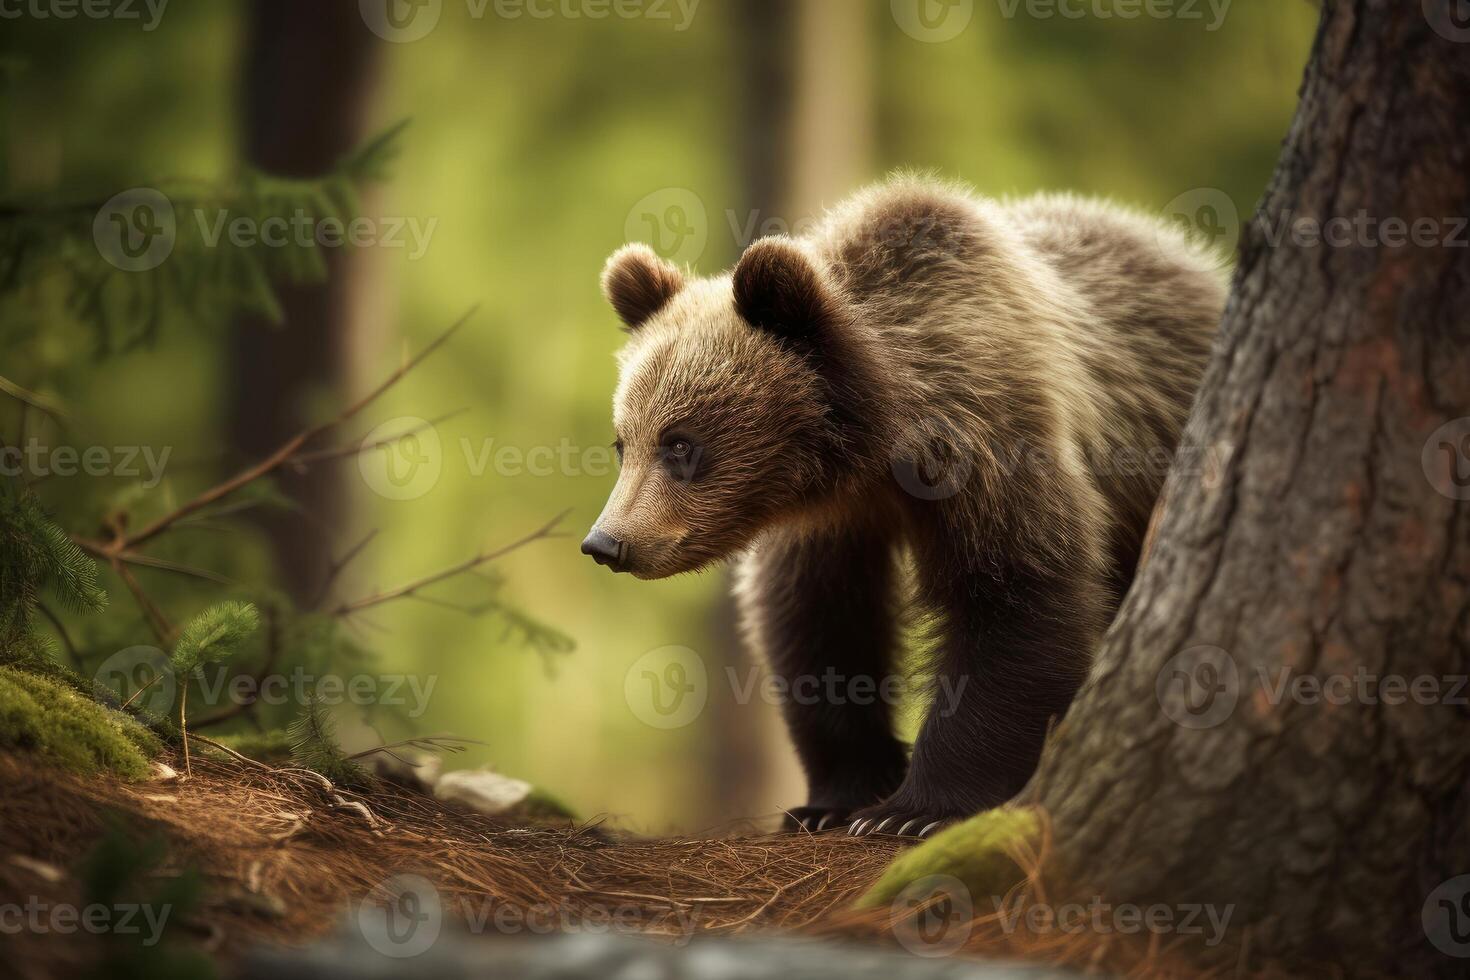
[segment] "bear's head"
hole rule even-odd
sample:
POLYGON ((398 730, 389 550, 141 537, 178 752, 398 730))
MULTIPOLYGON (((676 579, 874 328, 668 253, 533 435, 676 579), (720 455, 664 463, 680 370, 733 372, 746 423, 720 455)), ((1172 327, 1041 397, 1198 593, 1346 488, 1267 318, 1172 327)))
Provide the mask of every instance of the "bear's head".
POLYGON ((628 245, 610 257, 602 278, 603 291, 631 336, 619 356, 620 378, 614 400, 614 427, 621 468, 615 488, 581 549, 601 564, 648 579, 696 570, 734 554, 776 520, 820 505, 855 467, 871 435, 871 359, 863 349, 850 305, 796 241, 769 237, 749 246, 730 275, 694 280, 643 245, 628 245))

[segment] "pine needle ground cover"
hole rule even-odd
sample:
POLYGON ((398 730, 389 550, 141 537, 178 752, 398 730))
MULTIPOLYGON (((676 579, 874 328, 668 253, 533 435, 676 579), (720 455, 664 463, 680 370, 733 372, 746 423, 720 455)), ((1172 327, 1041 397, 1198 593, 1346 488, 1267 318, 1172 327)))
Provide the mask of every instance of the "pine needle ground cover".
MULTIPOLYGON (((194 894, 167 928, 170 961, 228 969, 255 948, 303 946, 337 936, 359 941, 361 916, 391 900, 393 883, 408 874, 430 883, 443 907, 444 931, 487 942, 509 935, 532 939, 548 932, 627 932, 682 946, 705 936, 755 936, 778 933, 961 957, 1042 962, 1124 977, 1219 977, 1240 975, 1229 962, 1214 968, 1184 959, 1160 937, 1028 928, 1029 908, 1051 908, 1035 869, 1046 846, 1046 826, 1024 818, 951 829, 950 845, 965 835, 1025 842, 986 869, 1020 881, 1004 896, 938 908, 944 930, 919 918, 934 911, 933 881, 955 882, 942 852, 924 857, 897 838, 851 838, 842 830, 813 834, 765 834, 744 826, 718 838, 638 839, 601 824, 472 813, 382 782, 358 793, 338 787, 311 771, 228 758, 208 750, 196 753, 192 778, 137 781, 62 773, 27 756, 0 752, 0 824, 7 832, 0 864, 0 895, 25 895, 41 905, 85 901, 85 869, 111 828, 126 827, 131 835, 160 842, 158 863, 144 874, 152 882, 198 881, 194 894), (898 886, 884 872, 901 854, 925 866, 918 888, 898 886), (208 960, 179 960, 201 952, 208 960)), ((51 976, 95 965, 104 937, 23 932, 6 938, 7 967, 17 976, 51 976)), ((161 969, 148 959, 143 975, 161 969)))

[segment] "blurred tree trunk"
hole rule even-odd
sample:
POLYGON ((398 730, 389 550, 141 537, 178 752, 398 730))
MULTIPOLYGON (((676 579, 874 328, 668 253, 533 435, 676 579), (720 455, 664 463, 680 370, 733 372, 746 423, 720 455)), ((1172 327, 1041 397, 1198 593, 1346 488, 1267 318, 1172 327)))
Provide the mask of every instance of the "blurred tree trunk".
POLYGON ((1093 676, 1048 748, 1029 794, 1053 816, 1056 872, 1114 902, 1210 903, 1233 910, 1232 927, 1248 926, 1251 954, 1301 962, 1321 956, 1360 972, 1463 974, 1464 965, 1426 943, 1427 931, 1470 954, 1470 879, 1435 890, 1470 869, 1470 718, 1460 681, 1470 668, 1470 403, 1470 255, 1462 222, 1470 204, 1470 46, 1447 39, 1453 1, 1343 0, 1326 4, 1299 108, 1260 218, 1247 231, 1232 300, 1184 442, 1214 452, 1218 467, 1176 467, 1168 482, 1156 542, 1101 649, 1093 676), (1299 220, 1363 215, 1376 221, 1337 246, 1271 235, 1299 220), (1389 219, 1432 219, 1434 245, 1386 246, 1389 219), (1396 690, 1396 679, 1434 678, 1434 704, 1396 690), (1298 695, 1276 693, 1290 677, 1307 678, 1298 695))
MULTIPOLYGON (((327 173, 364 138, 365 119, 371 102, 378 50, 375 36, 365 27, 356 3, 349 0, 257 0, 249 5, 242 76, 244 157, 248 164, 267 173, 304 178, 327 173)), ((328 278, 320 284, 279 286, 285 323, 277 326, 255 315, 242 316, 236 326, 230 375, 233 385, 230 428, 234 446, 251 459, 269 452, 341 399, 347 380, 348 309, 358 259, 344 249, 327 249, 328 278)), ((318 532, 343 511, 342 468, 328 465, 281 477, 281 487, 306 513, 262 516, 285 588, 303 602, 313 595, 329 553, 329 537, 318 532)))
POLYGON ((794 224, 819 213, 873 178, 872 170, 875 97, 873 82, 874 47, 871 8, 864 4, 835 4, 822 0, 800 0, 795 4, 797 22, 796 79, 795 96, 789 121, 791 173, 784 195, 789 220, 794 224))

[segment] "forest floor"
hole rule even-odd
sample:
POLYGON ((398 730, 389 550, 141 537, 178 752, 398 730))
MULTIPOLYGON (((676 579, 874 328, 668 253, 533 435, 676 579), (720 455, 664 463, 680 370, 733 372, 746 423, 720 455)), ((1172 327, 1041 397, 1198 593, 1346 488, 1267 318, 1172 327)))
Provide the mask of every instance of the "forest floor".
MULTIPOLYGON (((156 863, 131 884, 112 883, 113 894, 146 894, 149 887, 197 874, 198 897, 167 931, 227 963, 259 945, 296 947, 356 928, 366 908, 382 911, 397 875, 416 875, 429 882, 447 927, 474 933, 537 933, 602 923, 602 931, 637 932, 681 944, 696 936, 778 931, 901 945, 892 909, 855 913, 851 908, 905 843, 893 838, 851 838, 841 831, 700 839, 640 839, 594 824, 509 821, 488 817, 385 784, 369 796, 348 792, 307 771, 195 757, 189 779, 129 783, 109 777, 81 777, 39 766, 28 757, 0 754, 0 895, 47 907, 95 903, 96 861, 88 863, 108 834, 161 842, 156 863)), ((991 916, 970 931, 961 953, 1033 959, 1136 977, 1195 975, 1168 968, 1168 949, 1073 936, 1037 942, 991 916)), ((35 928, 6 936, 7 964, 21 977, 54 975, 96 960, 100 937, 35 928)))
MULTIPOLYGON (((351 912, 365 902, 384 901, 389 878, 410 873, 432 881, 447 920, 460 920, 471 928, 533 931, 547 924, 612 918, 611 928, 686 940, 694 933, 728 933, 760 929, 804 930, 851 906, 902 845, 894 841, 859 840, 840 834, 787 834, 712 840, 631 838, 591 825, 500 821, 385 784, 368 797, 332 787, 310 772, 195 758, 190 779, 132 783, 106 777, 80 777, 0 753, 0 826, 5 828, 0 859, 0 895, 38 896, 46 904, 87 904, 81 866, 111 825, 140 840, 161 835, 168 851, 147 877, 172 877, 192 868, 203 877, 200 904, 183 924, 212 952, 227 959, 258 943, 299 945, 351 926, 351 912)), ((23 932, 13 937, 20 962, 54 963, 58 954, 88 955, 83 943, 58 942, 58 935, 23 932)))

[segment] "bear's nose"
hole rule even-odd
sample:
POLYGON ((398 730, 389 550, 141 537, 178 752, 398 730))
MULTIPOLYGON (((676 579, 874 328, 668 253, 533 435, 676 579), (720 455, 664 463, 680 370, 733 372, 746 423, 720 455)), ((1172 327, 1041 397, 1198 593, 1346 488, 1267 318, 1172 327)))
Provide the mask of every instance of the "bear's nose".
POLYGON ((599 564, 618 570, 626 556, 626 544, 601 530, 594 528, 581 544, 581 552, 592 557, 599 564))

